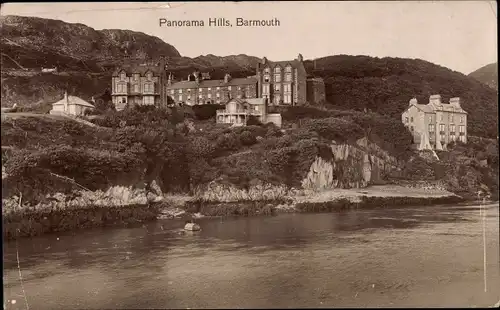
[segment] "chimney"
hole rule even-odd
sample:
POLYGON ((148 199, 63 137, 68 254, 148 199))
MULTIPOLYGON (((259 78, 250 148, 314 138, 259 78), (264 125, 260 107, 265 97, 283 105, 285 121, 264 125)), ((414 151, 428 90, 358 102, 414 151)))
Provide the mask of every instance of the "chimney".
POLYGON ((441 104, 441 97, 438 93, 437 95, 431 95, 429 99, 429 103, 434 104, 439 104, 437 105, 441 104))
POLYGON ((265 57, 263 57, 261 61, 262 64, 266 64, 267 62, 267 58, 265 57))
POLYGON ((198 71, 194 71, 193 74, 194 78, 197 83, 199 83, 200 75, 198 71))
POLYGON ((303 57, 302 54, 299 53, 297 59, 298 61, 302 62, 303 61, 303 57))
POLYGON ((412 98, 409 102, 409 105, 417 105, 418 103, 417 99, 416 98, 412 98))
POLYGON ((461 107, 460 102, 460 98, 458 97, 453 97, 455 98, 450 98, 450 102, 449 100, 450 105, 454 106, 455 107, 459 108, 461 107))
POLYGON ((224 83, 228 83, 231 79, 231 78, 230 74, 226 73, 224 77, 224 83))

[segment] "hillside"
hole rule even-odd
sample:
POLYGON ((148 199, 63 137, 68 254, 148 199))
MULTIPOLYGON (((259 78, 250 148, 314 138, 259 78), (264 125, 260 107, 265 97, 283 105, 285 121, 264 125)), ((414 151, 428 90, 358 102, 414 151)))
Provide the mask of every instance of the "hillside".
POLYGON ((469 74, 468 76, 474 78, 496 90, 498 90, 498 63, 496 62, 488 65, 484 66, 469 74))
POLYGON ((469 133, 478 136, 497 137, 498 115, 497 92, 486 85, 461 73, 449 69, 420 59, 387 58, 380 58, 365 56, 359 56, 338 55, 316 59, 316 70, 312 61, 306 61, 306 70, 310 73, 324 78, 326 86, 326 97, 329 104, 337 108, 362 110, 366 108, 376 112, 399 118, 411 98, 416 97, 420 103, 427 103, 430 95, 440 93, 444 101, 448 101, 450 97, 459 97, 463 100, 462 106, 469 114, 469 133))
POLYGON ((74 24, 56 20, 33 17, 9 16, 1 16, 0 21, 0 31, 2 35, 1 46, 3 55, 7 55, 27 68, 38 68, 42 66, 58 66, 65 68, 68 62, 81 60, 93 62, 97 60, 121 58, 127 56, 141 58, 154 58, 164 55, 168 57, 180 57, 179 53, 175 48, 156 37, 137 32, 126 30, 107 29, 98 31, 82 24, 74 24))
MULTIPOLYGON (((66 90, 87 99, 110 88, 111 70, 124 61, 127 57, 155 59, 161 54, 168 56, 168 66, 176 77, 185 77, 195 69, 211 72, 212 79, 220 79, 227 71, 237 78, 255 74, 254 68, 259 58, 245 55, 217 56, 211 54, 194 58, 182 57, 175 48, 155 37, 127 30, 106 30, 98 31, 83 25, 31 17, 6 16, 0 19, 2 58, 2 106, 10 106, 15 103, 21 106, 47 102, 59 97, 66 90), (38 68, 42 66, 59 66, 62 72, 55 74, 42 74, 33 70, 23 70, 19 68, 38 68)), ((337 55, 317 59, 315 67, 311 60, 304 63, 309 74, 324 77, 326 86, 327 107, 341 109, 361 111, 366 108, 399 119, 410 98, 415 97, 421 102, 427 102, 430 95, 440 93, 444 100, 457 96, 462 98, 464 109, 469 112, 469 134, 496 138, 498 122, 497 92, 474 78, 419 59, 387 58, 377 58, 366 56, 337 55)))

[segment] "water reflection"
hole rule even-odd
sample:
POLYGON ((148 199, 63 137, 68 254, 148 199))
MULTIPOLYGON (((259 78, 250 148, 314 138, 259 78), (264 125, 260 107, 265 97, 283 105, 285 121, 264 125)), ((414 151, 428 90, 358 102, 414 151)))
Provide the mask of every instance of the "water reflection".
MULTIPOLYGON (((55 301, 45 304, 46 309, 73 307, 76 299, 84 307, 108 308, 247 307, 284 307, 363 306, 363 297, 370 301, 366 306, 389 303, 391 292, 402 298, 429 286, 464 281, 468 273, 481 274, 482 254, 479 227, 479 208, 471 206, 432 206, 434 207, 362 210, 315 214, 287 214, 269 217, 200 219, 202 231, 193 233, 183 231, 183 221, 166 220, 126 229, 98 229, 19 240, 18 247, 25 281, 38 295, 32 298, 43 300, 55 295, 68 298, 67 302, 55 301), (68 287, 70 283, 81 285, 80 291, 73 291, 68 287), (50 289, 42 289, 48 282, 50 289)), ((5 288, 18 291, 16 251, 16 242, 4 243, 5 288)), ((496 236, 490 232, 489 243, 498 242, 498 206, 491 206, 489 212, 490 231, 496 222, 496 236)), ((498 252, 491 251, 489 263, 498 269, 498 252)), ((491 274, 500 278, 497 272, 491 274)))

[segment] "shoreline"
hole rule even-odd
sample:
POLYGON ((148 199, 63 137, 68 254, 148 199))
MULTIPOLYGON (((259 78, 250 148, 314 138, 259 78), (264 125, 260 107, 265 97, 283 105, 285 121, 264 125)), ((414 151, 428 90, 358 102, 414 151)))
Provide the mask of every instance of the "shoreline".
POLYGON ((298 195, 274 199, 229 201, 210 201, 190 196, 166 196, 160 201, 154 203, 105 206, 93 205, 83 207, 52 210, 43 209, 39 210, 33 209, 3 214, 3 232, 5 241, 59 232, 76 231, 81 229, 103 227, 121 227, 159 220, 168 219, 233 216, 250 216, 265 215, 270 216, 282 213, 302 213, 335 212, 349 210, 450 204, 456 203, 473 202, 449 192, 440 190, 423 190, 404 188, 396 186, 374 186, 360 189, 340 189, 311 192, 302 192, 298 195))

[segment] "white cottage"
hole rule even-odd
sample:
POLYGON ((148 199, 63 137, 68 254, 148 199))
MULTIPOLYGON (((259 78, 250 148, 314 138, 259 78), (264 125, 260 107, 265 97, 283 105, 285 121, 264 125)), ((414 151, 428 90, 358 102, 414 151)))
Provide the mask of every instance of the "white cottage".
POLYGON ((83 116, 86 110, 91 110, 95 109, 95 106, 78 97, 74 96, 68 96, 66 91, 63 99, 59 101, 52 104, 52 109, 49 114, 62 114, 74 116, 83 116))

